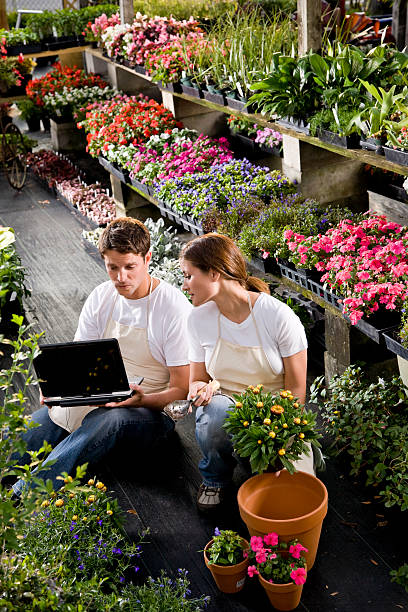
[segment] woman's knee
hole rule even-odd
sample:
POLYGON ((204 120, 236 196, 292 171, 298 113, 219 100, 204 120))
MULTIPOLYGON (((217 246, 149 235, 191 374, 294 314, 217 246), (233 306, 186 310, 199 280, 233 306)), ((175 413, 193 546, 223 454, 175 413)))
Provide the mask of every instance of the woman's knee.
POLYGON ((196 415, 196 435, 199 440, 204 438, 213 440, 214 441, 218 440, 223 441, 229 438, 223 427, 228 411, 233 405, 232 401, 229 397, 222 395, 216 395, 207 406, 197 408, 196 415))

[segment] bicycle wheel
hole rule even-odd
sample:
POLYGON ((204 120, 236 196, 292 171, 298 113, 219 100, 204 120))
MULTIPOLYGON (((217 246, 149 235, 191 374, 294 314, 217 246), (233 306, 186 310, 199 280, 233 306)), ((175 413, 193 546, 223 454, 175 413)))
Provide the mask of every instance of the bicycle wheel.
POLYGON ((23 136, 18 127, 12 123, 7 125, 2 137, 2 150, 3 164, 7 179, 11 187, 18 190, 22 189, 25 183, 27 171, 26 156, 26 149, 24 143, 23 136))

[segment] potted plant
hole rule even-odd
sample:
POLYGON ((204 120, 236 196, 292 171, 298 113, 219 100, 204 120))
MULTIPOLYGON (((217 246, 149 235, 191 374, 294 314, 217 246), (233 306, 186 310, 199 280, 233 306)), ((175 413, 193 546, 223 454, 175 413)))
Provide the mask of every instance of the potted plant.
POLYGON ((13 314, 21 314, 23 306, 23 297, 27 297, 30 293, 25 283, 25 272, 14 246, 15 239, 14 230, 9 227, 0 227, 0 318, 2 331, 9 329, 11 318, 13 314))
POLYGON ((204 548, 204 556, 205 564, 211 572, 218 588, 225 593, 235 593, 241 591, 245 583, 246 574, 249 562, 248 553, 249 543, 237 533, 231 530, 220 530, 216 528, 212 539, 204 548))
POLYGON ((319 447, 318 439, 320 435, 315 428, 316 417, 312 411, 304 410, 289 390, 282 390, 279 394, 263 393, 261 385, 255 387, 251 385, 242 395, 235 395, 235 405, 227 416, 224 426, 232 438, 232 443, 236 454, 244 458, 249 457, 251 469, 258 474, 245 482, 238 491, 238 503, 241 517, 247 525, 250 534, 259 536, 273 531, 279 533, 283 541, 289 541, 300 536, 308 549, 307 558, 308 567, 312 567, 315 559, 323 519, 327 511, 327 490, 321 481, 311 474, 301 471, 296 471, 296 462, 304 455, 311 454, 310 445, 319 447), (270 472, 281 471, 279 477, 270 472))
POLYGON ((34 101, 28 98, 17 102, 17 105, 20 111, 21 118, 26 121, 29 131, 40 131, 40 122, 42 118, 43 114, 43 108, 34 103, 34 101))
POLYGON ((323 141, 344 148, 359 148, 360 144, 360 137, 357 126, 350 123, 356 111, 350 108, 334 106, 331 108, 325 108, 320 110, 310 118, 310 134, 317 137, 323 141))
POLYGON ((402 165, 408 166, 408 108, 407 110, 407 114, 401 122, 396 125, 388 127, 387 124, 387 145, 384 149, 386 159, 402 165))
POLYGON ((307 575, 307 569, 305 557, 301 555, 309 551, 296 540, 288 542, 279 541, 278 533, 271 532, 262 537, 254 536, 250 540, 248 575, 252 578, 257 575, 260 583, 265 590, 272 606, 277 610, 288 611, 295 609, 299 604, 303 588, 307 575))

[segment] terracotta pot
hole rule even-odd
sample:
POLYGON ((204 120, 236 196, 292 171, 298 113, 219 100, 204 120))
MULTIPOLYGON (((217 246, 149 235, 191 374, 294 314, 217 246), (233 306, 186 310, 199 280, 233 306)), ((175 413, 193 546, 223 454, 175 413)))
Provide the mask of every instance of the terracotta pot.
POLYGON ((301 597, 303 585, 297 585, 292 582, 285 584, 279 584, 271 583, 266 580, 260 575, 258 575, 259 581, 263 588, 264 588, 272 606, 277 610, 286 611, 294 610, 299 604, 301 597))
MULTIPOLYGON (((224 565, 210 564, 207 557, 206 552, 211 546, 213 542, 213 539, 204 547, 204 558, 206 566, 211 572, 219 590, 225 593, 236 593, 242 590, 245 583, 249 563, 249 559, 245 559, 241 562, 235 565, 224 565)), ((242 540, 249 549, 249 544, 243 537, 242 540)))
POLYGON ((238 494, 238 503, 241 517, 246 524, 250 534, 260 536, 273 532, 277 533, 281 541, 288 542, 296 538, 309 550, 304 554, 309 570, 313 566, 315 559, 323 520, 327 512, 328 496, 326 487, 319 479, 305 472, 298 471, 291 475, 283 469, 278 477, 272 474, 266 473, 254 476, 241 485, 238 494))

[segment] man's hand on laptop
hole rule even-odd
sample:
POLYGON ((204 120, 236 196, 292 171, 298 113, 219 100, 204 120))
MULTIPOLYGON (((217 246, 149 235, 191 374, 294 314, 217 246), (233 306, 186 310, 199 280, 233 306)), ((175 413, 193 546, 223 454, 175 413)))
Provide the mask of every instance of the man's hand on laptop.
POLYGON ((134 384, 130 383, 130 387, 132 390, 132 396, 129 398, 121 402, 110 402, 105 405, 107 407, 119 407, 124 406, 122 407, 142 406, 143 404, 144 392, 141 386, 134 384))

